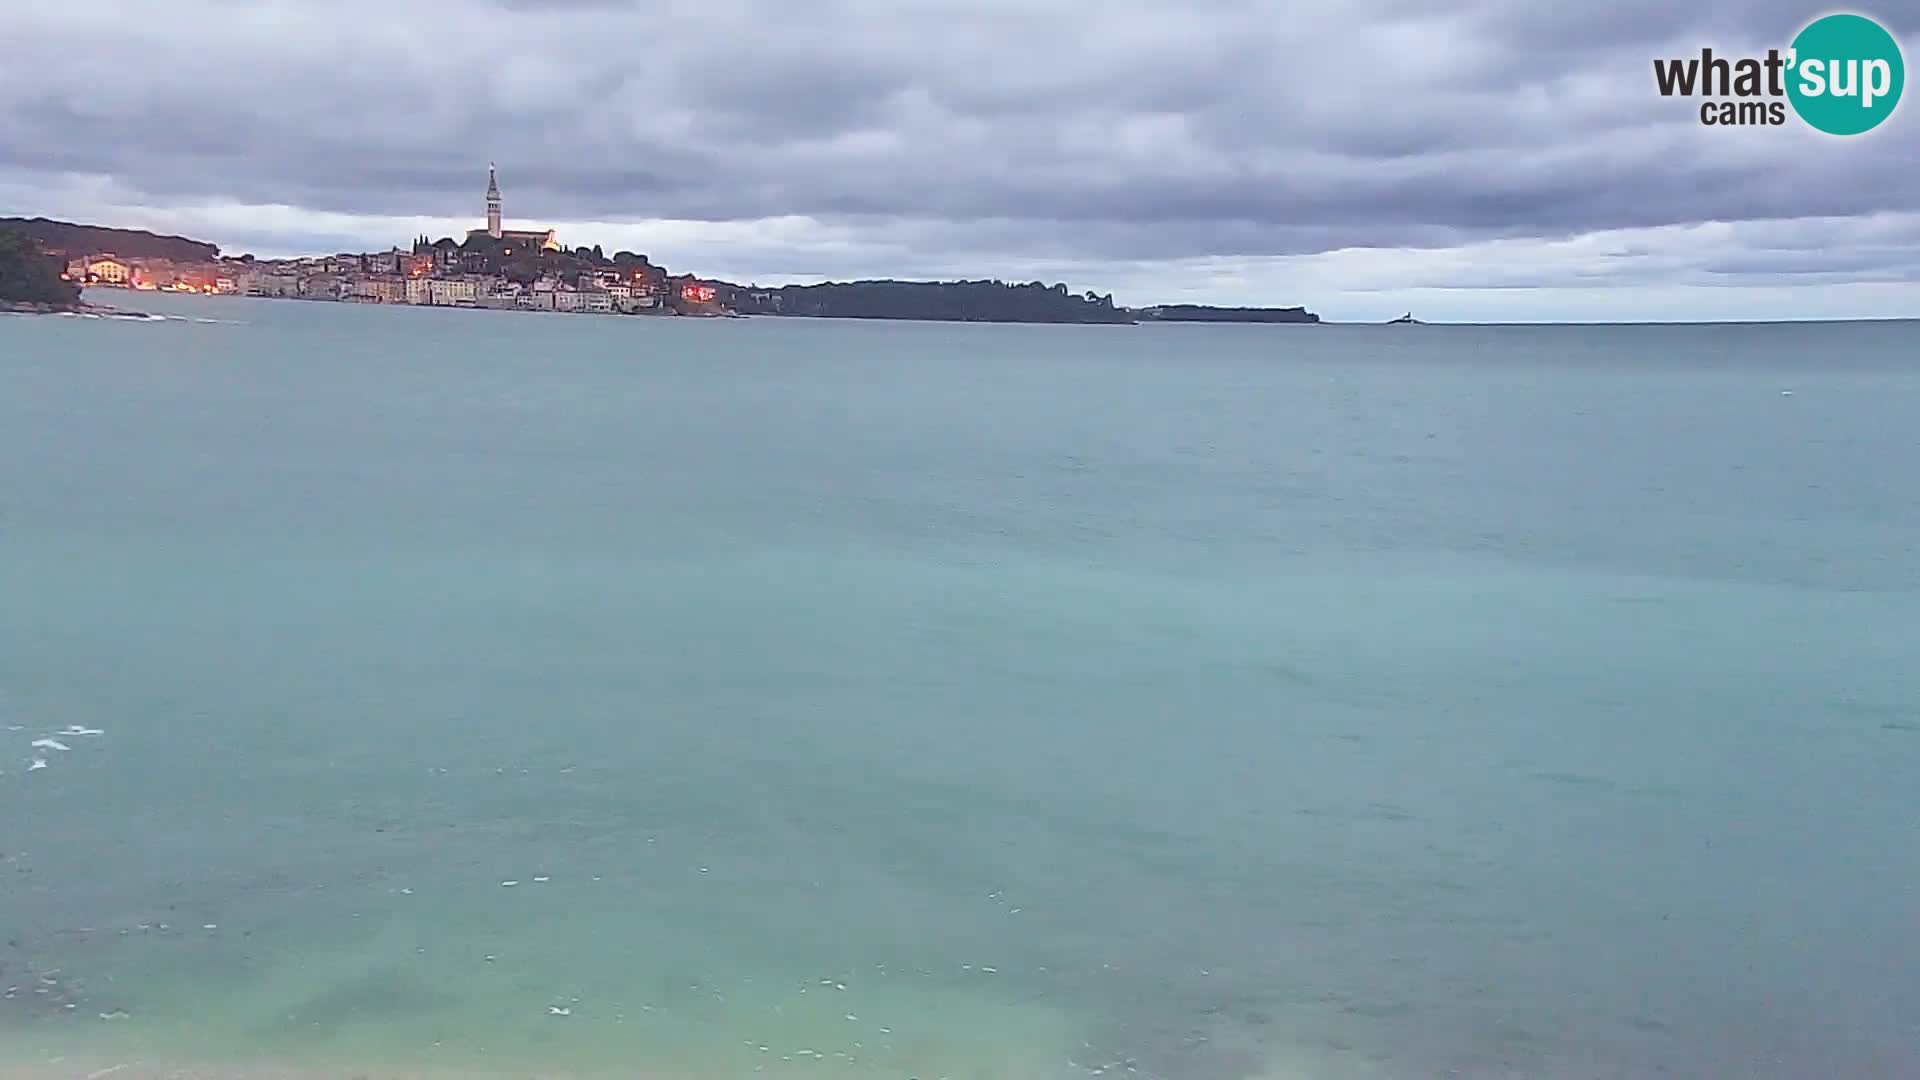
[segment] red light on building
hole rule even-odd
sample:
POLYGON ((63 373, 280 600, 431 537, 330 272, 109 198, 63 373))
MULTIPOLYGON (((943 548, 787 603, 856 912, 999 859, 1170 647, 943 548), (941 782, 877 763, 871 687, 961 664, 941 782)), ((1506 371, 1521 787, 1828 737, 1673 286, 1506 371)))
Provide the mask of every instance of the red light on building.
POLYGON ((713 302, 717 294, 714 286, 696 283, 689 283, 683 286, 682 293, 683 299, 689 302, 704 304, 713 302))

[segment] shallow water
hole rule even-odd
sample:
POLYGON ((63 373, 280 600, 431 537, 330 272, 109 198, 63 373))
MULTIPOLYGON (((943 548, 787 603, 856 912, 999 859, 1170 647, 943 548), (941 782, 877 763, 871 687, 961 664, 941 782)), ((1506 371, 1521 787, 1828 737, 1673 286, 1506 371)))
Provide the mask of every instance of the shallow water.
POLYGON ((1920 325, 1587 328, 1029 327, 615 319, 162 297, 149 306, 215 322, 13 319, 0 324, 0 992, 0 1059, 66 1076, 112 1067, 659 1076, 1264 1077, 1910 1075, 1920 1070, 1920 847, 1920 363, 1920 325))

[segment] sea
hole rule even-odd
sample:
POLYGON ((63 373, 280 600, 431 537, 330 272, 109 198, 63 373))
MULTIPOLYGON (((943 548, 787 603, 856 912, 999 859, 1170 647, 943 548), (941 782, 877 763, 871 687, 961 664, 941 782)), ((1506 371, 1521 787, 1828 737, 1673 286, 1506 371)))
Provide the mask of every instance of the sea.
POLYGON ((0 1075, 22 1077, 504 1077, 1288 1080, 1460 1077, 1912 1077, 1920 1074, 1920 323, 1633 326, 1037 326, 593 317, 126 294, 155 318, 0 318, 0 1075))

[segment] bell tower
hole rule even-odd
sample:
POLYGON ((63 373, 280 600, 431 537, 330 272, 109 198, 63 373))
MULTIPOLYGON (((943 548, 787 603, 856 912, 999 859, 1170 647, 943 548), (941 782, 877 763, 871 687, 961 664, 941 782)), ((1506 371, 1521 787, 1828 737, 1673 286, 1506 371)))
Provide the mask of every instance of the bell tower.
POLYGON ((494 164, 489 164, 489 179, 486 195, 486 231, 491 238, 498 240, 502 235, 502 201, 496 178, 494 164))

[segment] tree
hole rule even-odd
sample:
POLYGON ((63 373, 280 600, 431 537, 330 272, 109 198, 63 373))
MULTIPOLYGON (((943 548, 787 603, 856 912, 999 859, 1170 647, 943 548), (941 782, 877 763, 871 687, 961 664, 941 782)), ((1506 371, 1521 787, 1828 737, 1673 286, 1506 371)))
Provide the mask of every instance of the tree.
POLYGON ((12 228, 23 232, 48 254, 70 258, 111 252, 122 258, 161 259, 192 263, 208 263, 218 258, 220 253, 217 245, 175 236, 158 235, 142 230, 119 229, 50 220, 45 218, 0 218, 0 229, 12 228))
POLYGON ((0 230, 0 302, 11 302, 71 307, 79 302, 79 286, 64 280, 54 263, 25 233, 15 229, 0 230))
POLYGON ((1133 318, 1092 296, 1082 296, 1036 282, 1016 285, 1002 281, 919 282, 870 280, 769 289, 722 287, 729 303, 745 313, 808 315, 822 317, 1054 323, 1125 323, 1133 318))

